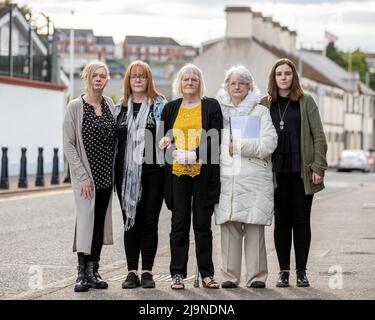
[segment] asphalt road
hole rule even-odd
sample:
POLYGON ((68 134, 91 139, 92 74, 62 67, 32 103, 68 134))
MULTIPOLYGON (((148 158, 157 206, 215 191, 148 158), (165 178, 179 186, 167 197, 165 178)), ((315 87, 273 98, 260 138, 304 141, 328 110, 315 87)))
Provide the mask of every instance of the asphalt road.
MULTIPOLYGON (((41 285, 40 289, 45 288, 59 280, 75 277, 76 255, 71 252, 74 227, 74 215, 73 200, 71 191, 58 191, 19 196, 12 198, 0 198, 0 299, 8 299, 41 285)), ((338 173, 331 171, 326 175, 326 189, 317 195, 314 202, 314 207, 330 211, 329 207, 322 205, 325 200, 330 199, 329 206, 335 205, 336 197, 338 206, 344 199, 349 200, 361 188, 375 186, 375 174, 351 173, 338 173)), ((112 275, 112 280, 119 282, 126 273, 124 259, 123 241, 123 224, 118 202, 115 196, 113 203, 114 205, 113 215, 114 235, 115 245, 103 247, 101 265, 111 270, 118 270, 112 275)), ((156 264, 159 279, 168 274, 170 215, 164 206, 160 216, 159 231, 159 246, 156 264)), ((350 229, 350 225, 344 225, 337 232, 338 238, 327 238, 326 242, 312 247, 312 255, 315 250, 319 256, 329 255, 332 248, 338 245, 335 241, 340 241, 350 229)), ((356 250, 348 249, 345 257, 358 260, 365 259, 365 252, 370 253, 370 258, 374 260, 375 254, 370 250, 360 249, 356 250)), ((270 264, 271 268, 276 269, 274 249, 272 245, 272 229, 268 228, 266 232, 268 253, 271 258, 270 264)), ((375 238, 375 229, 372 237, 367 230, 358 236, 372 245, 375 238)), ((325 218, 324 223, 334 223, 335 212, 330 216, 325 218)), ((326 275, 332 265, 331 261, 324 268, 328 270, 317 272, 326 275)), ((218 241, 218 229, 214 227, 215 233, 214 240, 218 241)), ((215 258, 215 268, 219 269, 217 252, 215 258)), ((316 220, 313 224, 319 227, 323 220, 316 220)), ((190 264, 189 270, 193 273, 194 264, 190 264)), ((369 295, 373 295, 372 290, 369 295)))

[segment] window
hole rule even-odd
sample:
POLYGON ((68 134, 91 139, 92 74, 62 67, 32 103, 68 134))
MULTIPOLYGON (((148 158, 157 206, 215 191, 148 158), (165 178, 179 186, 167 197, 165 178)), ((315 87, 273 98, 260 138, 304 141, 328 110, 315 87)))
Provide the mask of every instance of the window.
POLYGON ((359 102, 360 104, 359 97, 360 96, 353 96, 353 112, 355 113, 359 113, 360 111, 360 107, 359 102))
POLYGON ((149 49, 149 53, 156 54, 159 52, 159 48, 156 46, 151 46, 149 49))

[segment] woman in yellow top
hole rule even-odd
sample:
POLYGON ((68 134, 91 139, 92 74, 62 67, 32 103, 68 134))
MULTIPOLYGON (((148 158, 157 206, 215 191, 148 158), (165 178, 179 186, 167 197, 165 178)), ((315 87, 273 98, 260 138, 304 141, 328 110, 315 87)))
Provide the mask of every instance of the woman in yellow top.
POLYGON ((189 246, 189 236, 192 212, 195 238, 197 263, 202 279, 203 286, 207 288, 218 288, 219 284, 214 278, 214 268, 212 260, 212 242, 211 217, 213 213, 214 205, 218 202, 220 194, 220 170, 219 163, 220 137, 223 124, 221 109, 219 104, 215 99, 203 97, 205 86, 201 70, 194 65, 188 63, 179 72, 174 83, 174 92, 181 97, 166 104, 162 114, 162 121, 164 121, 164 137, 160 142, 160 147, 166 149, 166 166, 165 199, 168 209, 172 211, 172 218, 170 238, 171 255, 170 272, 173 279, 171 289, 184 289, 183 279, 186 278, 189 246))

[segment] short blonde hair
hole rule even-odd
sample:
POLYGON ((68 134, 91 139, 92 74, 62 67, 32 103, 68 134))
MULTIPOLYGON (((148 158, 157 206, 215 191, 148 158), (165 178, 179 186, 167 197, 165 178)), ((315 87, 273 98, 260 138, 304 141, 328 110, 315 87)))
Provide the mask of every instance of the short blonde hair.
POLYGON ((100 61, 96 61, 90 63, 85 66, 82 72, 81 79, 84 81, 86 90, 87 90, 91 83, 92 78, 94 73, 100 68, 104 68, 106 72, 107 76, 107 80, 111 79, 110 78, 110 73, 108 68, 106 64, 100 61))
POLYGON ((199 95, 201 99, 204 96, 206 89, 202 71, 196 66, 193 64, 187 64, 180 69, 173 83, 173 91, 178 97, 182 97, 183 96, 182 89, 182 79, 184 75, 188 74, 192 74, 198 77, 199 81, 199 95))

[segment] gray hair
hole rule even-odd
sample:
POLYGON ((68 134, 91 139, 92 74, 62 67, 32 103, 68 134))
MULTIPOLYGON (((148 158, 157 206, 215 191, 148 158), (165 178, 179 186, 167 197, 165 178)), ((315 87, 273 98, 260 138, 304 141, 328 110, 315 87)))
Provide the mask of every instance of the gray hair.
POLYGON ((177 74, 177 75, 173 83, 173 91, 178 97, 182 97, 183 96, 182 89, 182 79, 184 75, 188 74, 192 74, 198 77, 199 81, 199 95, 201 99, 204 96, 206 88, 204 80, 202 71, 195 65, 193 64, 187 64, 181 68, 177 74))
POLYGON ((223 88, 228 92, 229 90, 229 82, 231 77, 234 76, 240 81, 248 84, 250 92, 251 91, 252 91, 254 87, 254 80, 250 72, 245 66, 241 65, 234 65, 227 71, 224 80, 223 88))

